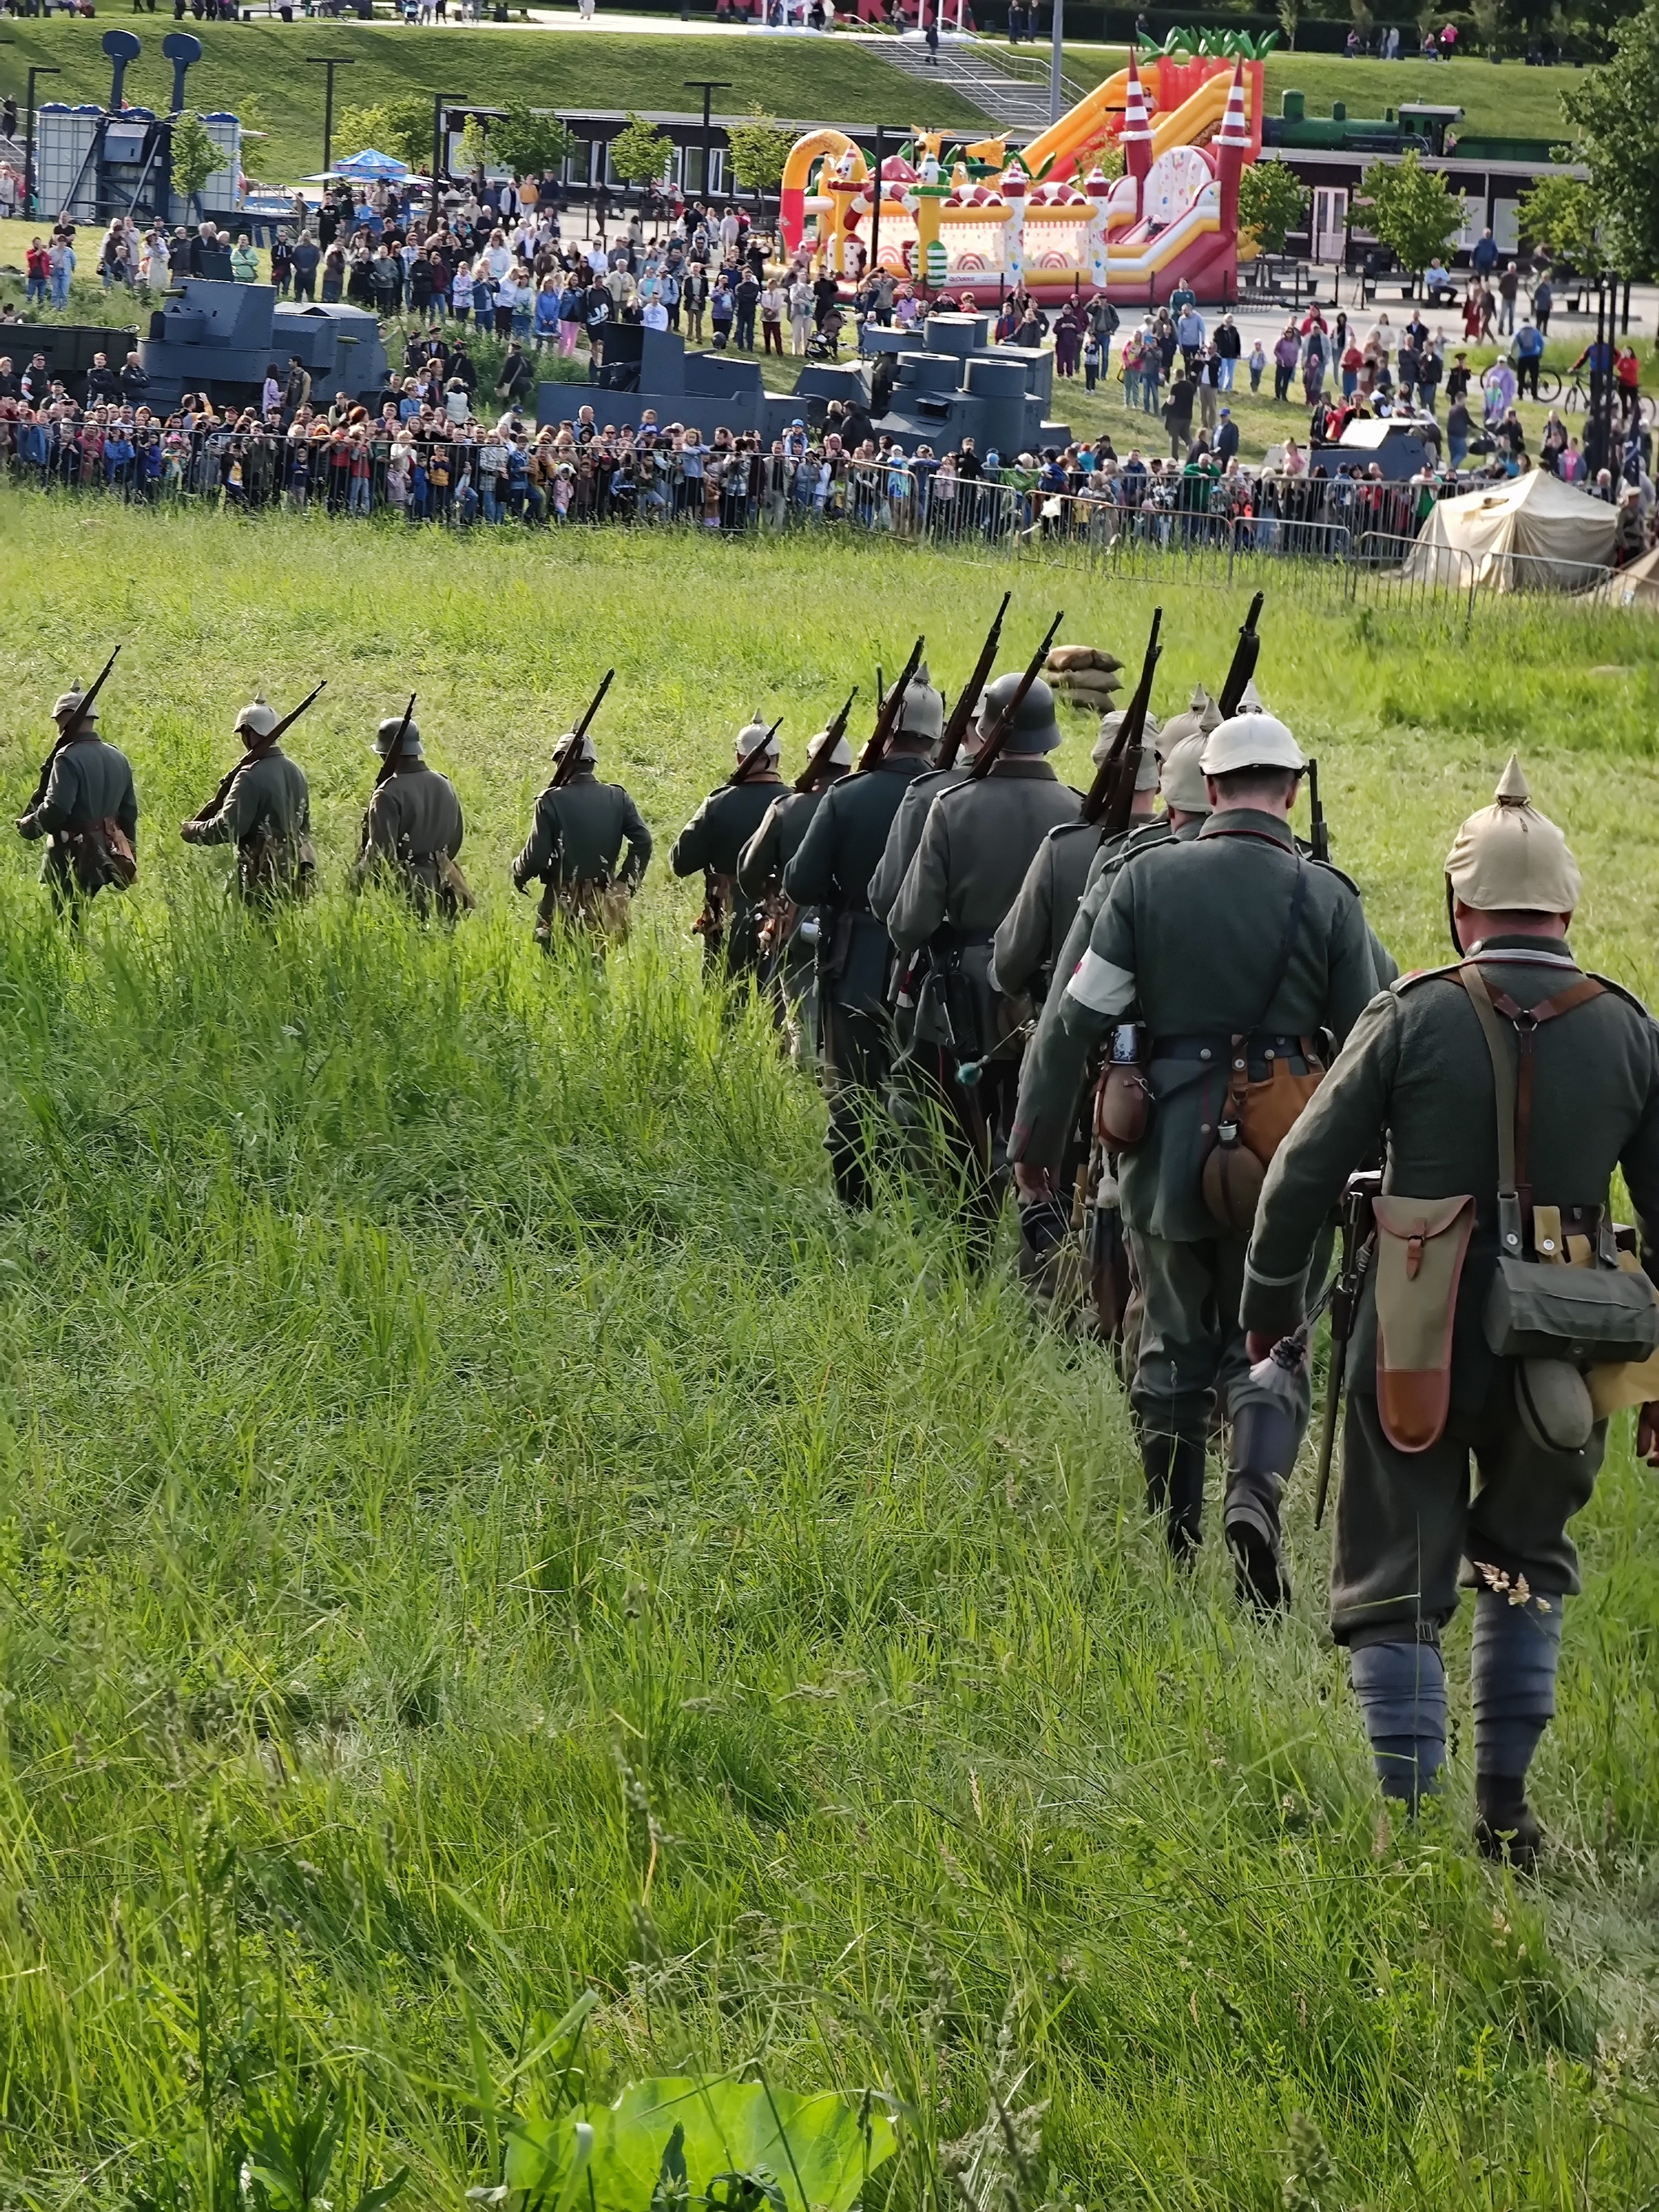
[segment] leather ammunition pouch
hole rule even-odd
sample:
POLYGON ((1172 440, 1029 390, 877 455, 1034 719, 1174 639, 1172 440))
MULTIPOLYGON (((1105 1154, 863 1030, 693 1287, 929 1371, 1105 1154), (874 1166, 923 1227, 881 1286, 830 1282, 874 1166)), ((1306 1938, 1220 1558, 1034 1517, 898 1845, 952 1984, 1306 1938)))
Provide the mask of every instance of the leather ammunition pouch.
POLYGON ((631 926, 631 898, 626 885, 599 878, 566 882, 549 880, 539 904, 538 937, 550 937, 552 920, 556 915, 574 927, 595 933, 615 943, 626 942, 631 926))

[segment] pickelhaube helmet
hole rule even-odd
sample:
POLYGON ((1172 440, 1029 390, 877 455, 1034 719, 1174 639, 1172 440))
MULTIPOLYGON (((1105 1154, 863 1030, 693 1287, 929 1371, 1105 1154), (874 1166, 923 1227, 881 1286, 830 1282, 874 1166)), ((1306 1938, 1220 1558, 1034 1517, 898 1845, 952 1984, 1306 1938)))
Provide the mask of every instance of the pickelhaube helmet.
MULTIPOLYGON (((1012 755, 1041 754, 1054 750, 1062 740, 1055 714, 1054 692, 1040 677, 1031 683, 1018 708, 1015 724, 1005 743, 1004 751, 1012 755)), ((986 688, 978 713, 981 736, 988 736, 1021 684, 1024 676, 1012 672, 996 678, 986 688)))
POLYGON ((241 708, 233 726, 237 732, 246 732, 257 738, 267 738, 276 727, 278 718, 260 693, 256 695, 254 700, 241 708))
MULTIPOLYGON (((379 724, 373 747, 383 758, 386 757, 404 725, 402 715, 386 717, 379 724)), ((401 757, 416 758, 423 757, 418 726, 411 719, 405 731, 401 749, 401 757)))
POLYGON ((806 750, 806 760, 815 771, 832 767, 851 768, 853 757, 850 743, 844 732, 831 748, 824 749, 829 732, 827 726, 812 735, 806 750))
POLYGON ((1205 775, 1214 776, 1249 769, 1281 769, 1300 773, 1306 769, 1306 760, 1289 728, 1275 717, 1262 712, 1242 712, 1220 723, 1206 737, 1200 763, 1205 775))
POLYGON ((943 734, 945 714, 943 696, 931 685, 928 665, 925 660, 920 663, 906 690, 898 715, 895 734, 935 741, 943 734))
POLYGON ((1196 732, 1179 743, 1165 755, 1161 767, 1160 787, 1166 806, 1193 815, 1206 815, 1212 811, 1200 760, 1207 739, 1196 732))
POLYGON ((1493 805, 1470 816, 1461 826, 1446 860, 1446 873, 1455 898, 1471 908, 1486 911, 1514 910, 1557 914, 1573 912, 1582 893, 1582 876, 1561 830, 1532 805, 1529 790, 1517 757, 1512 754, 1496 790, 1493 805))
POLYGON ((58 697, 52 710, 54 720, 66 726, 95 723, 100 716, 95 700, 84 714, 78 713, 84 693, 84 687, 74 686, 58 697))
POLYGON ((769 727, 757 707, 748 724, 738 731, 735 739, 735 748, 740 759, 750 757, 763 743, 768 758, 776 757, 781 753, 781 741, 775 731, 769 732, 769 727))
MULTIPOLYGON (((1149 712, 1146 717, 1142 751, 1135 783, 1136 792, 1153 791, 1158 787, 1160 727, 1156 718, 1149 712)), ((1091 757, 1097 766, 1103 763, 1117 738, 1127 710, 1116 708, 1102 716, 1097 738, 1091 757)))
MULTIPOLYGON (((557 741, 555 747, 555 760, 562 763, 567 757, 575 736, 574 731, 567 731, 557 741)), ((596 762, 597 755, 593 741, 590 734, 584 732, 580 741, 580 760, 585 763, 596 762)))
POLYGON ((1202 684, 1194 686, 1188 708, 1165 722, 1163 732, 1164 744, 1166 753, 1191 735, 1205 735, 1218 726, 1221 719, 1218 710, 1202 684))

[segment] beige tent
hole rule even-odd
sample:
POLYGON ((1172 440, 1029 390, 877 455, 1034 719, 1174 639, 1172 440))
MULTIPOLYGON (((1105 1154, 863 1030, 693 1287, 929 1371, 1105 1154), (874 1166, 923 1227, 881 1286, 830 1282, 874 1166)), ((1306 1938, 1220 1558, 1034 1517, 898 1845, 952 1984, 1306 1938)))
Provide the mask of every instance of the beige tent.
POLYGON ((1496 592, 1546 588, 1579 591, 1595 584, 1611 560, 1617 528, 1616 509, 1541 471, 1534 471, 1511 480, 1437 503, 1404 567, 1413 580, 1467 589, 1473 583, 1496 592))
POLYGON ((1659 612, 1659 547, 1613 574, 1597 590, 1595 596, 1601 603, 1659 612))

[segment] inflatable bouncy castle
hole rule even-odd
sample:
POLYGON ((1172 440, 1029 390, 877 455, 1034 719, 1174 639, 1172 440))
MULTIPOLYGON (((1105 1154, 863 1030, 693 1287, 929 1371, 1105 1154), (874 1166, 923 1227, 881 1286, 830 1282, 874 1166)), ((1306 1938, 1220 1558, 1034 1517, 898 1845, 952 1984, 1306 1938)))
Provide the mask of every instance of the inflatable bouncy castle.
POLYGON ((817 264, 850 281, 866 269, 872 240, 882 266, 926 292, 969 290, 981 307, 988 295, 1022 289, 1044 305, 1103 292, 1125 303, 1164 302, 1182 283, 1207 301, 1236 297, 1239 176, 1261 151, 1262 64, 1258 61, 1157 57, 1142 76, 1133 53, 1129 64, 1013 156, 1000 137, 950 150, 941 133, 917 132, 910 149, 883 162, 878 226, 874 221, 878 183, 861 149, 842 131, 821 128, 798 140, 784 172, 781 212, 785 245, 792 253, 805 247, 817 264), (1122 173, 1109 179, 1103 165, 1112 149, 1121 150, 1122 173))

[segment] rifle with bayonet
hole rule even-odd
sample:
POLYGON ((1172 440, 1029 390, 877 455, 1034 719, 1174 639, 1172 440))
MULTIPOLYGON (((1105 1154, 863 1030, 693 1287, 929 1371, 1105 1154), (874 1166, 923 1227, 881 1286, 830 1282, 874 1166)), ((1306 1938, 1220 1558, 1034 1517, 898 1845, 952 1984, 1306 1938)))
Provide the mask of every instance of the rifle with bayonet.
POLYGON ((960 692, 942 733, 933 765, 937 770, 953 768, 985 687, 994 669, 1004 620, 1012 595, 1005 592, 1000 606, 989 629, 971 676, 960 692))
POLYGON ((884 757, 902 708, 905 695, 921 659, 926 638, 919 635, 896 683, 882 699, 872 731, 856 763, 856 772, 862 774, 876 769, 884 757))
POLYGON ((1310 814, 1310 850, 1316 860, 1327 863, 1330 861, 1330 839, 1319 789, 1317 759, 1310 758, 1307 764, 1310 814))
POLYGON ((1255 594, 1243 625, 1240 629, 1233 659, 1217 703, 1221 719, 1227 720, 1237 713, 1244 692, 1253 677, 1262 645, 1257 625, 1266 596, 1261 591, 1255 594))
POLYGON ((1103 836, 1120 834, 1127 829, 1132 813, 1135 783, 1145 750, 1145 736, 1155 670, 1162 651, 1160 638, 1162 608, 1155 608, 1141 674, 1109 753, 1100 766, 1084 800, 1080 820, 1101 824, 1103 836))
POLYGON ((859 687, 854 686, 841 710, 826 729, 819 744, 810 751, 805 763, 793 787, 795 792, 804 793, 811 790, 819 776, 830 764, 830 757, 844 735, 859 687))
POLYGON ((112 670, 122 647, 117 646, 88 690, 82 696, 73 719, 59 736, 41 767, 35 791, 24 811, 26 817, 40 805, 46 798, 52 770, 59 756, 67 747, 86 719, 112 670))
POLYGON ((324 678, 288 716, 280 720, 266 736, 258 738, 225 775, 210 803, 183 825, 184 832, 209 823, 221 811, 238 775, 246 767, 269 756, 286 732, 315 702, 328 680, 324 678))
POLYGON ((1352 1176, 1344 1192, 1340 1208, 1342 1259, 1330 1300, 1329 1368, 1318 1456, 1315 1527, 1321 1526, 1328 1494, 1348 1345, 1362 1289, 1376 1248, 1372 1204, 1381 1188, 1381 1171, 1371 1170, 1352 1176))
POLYGON ((571 734, 570 741, 556 765, 550 788, 561 788, 573 780, 581 763, 584 739, 614 678, 616 672, 614 668, 607 671, 586 709, 571 734))
POLYGON ((981 780, 988 775, 1012 735, 1020 706, 1038 677, 1064 618, 1064 611, 1058 611, 1011 697, 988 733, 968 773, 969 780, 981 780))

